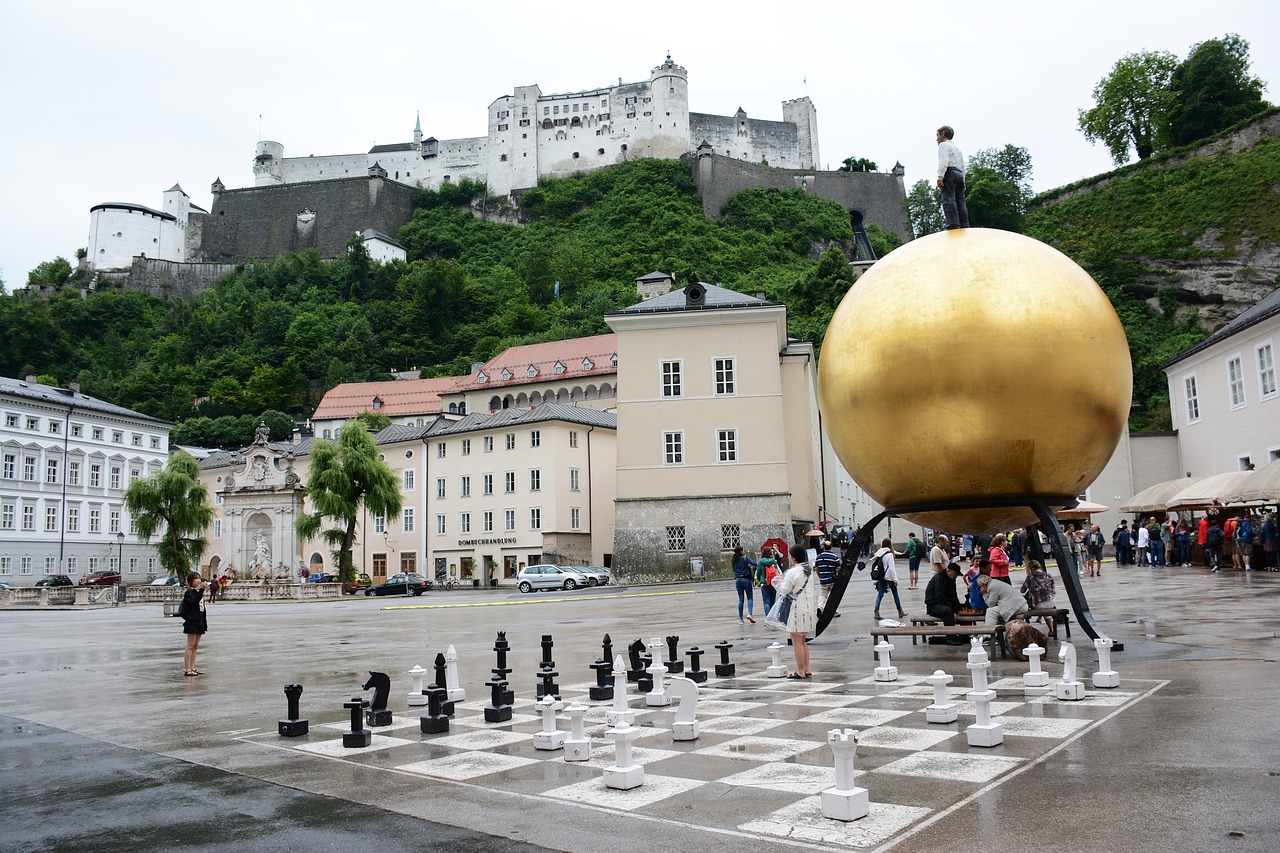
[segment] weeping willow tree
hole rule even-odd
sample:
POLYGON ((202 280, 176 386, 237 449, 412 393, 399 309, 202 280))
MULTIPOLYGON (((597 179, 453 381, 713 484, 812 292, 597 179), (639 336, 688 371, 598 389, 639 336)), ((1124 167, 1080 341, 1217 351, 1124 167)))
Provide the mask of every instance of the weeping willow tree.
POLYGON ((214 513, 208 502, 207 487, 199 481, 199 463, 189 454, 181 452, 172 457, 162 471, 150 478, 132 481, 125 493, 124 502, 135 524, 139 542, 148 543, 157 536, 156 548, 159 561, 168 574, 184 580, 186 573, 198 565, 209 544, 204 532, 211 523, 214 513))

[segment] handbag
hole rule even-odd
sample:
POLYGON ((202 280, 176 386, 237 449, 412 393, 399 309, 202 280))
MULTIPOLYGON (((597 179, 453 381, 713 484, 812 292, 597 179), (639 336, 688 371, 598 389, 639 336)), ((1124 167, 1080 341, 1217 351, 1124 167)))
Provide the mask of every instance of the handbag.
POLYGON ((788 631, 787 624, 791 608, 798 592, 804 589, 810 576, 806 575, 805 580, 796 591, 780 597, 766 616, 764 625, 777 630, 788 631))

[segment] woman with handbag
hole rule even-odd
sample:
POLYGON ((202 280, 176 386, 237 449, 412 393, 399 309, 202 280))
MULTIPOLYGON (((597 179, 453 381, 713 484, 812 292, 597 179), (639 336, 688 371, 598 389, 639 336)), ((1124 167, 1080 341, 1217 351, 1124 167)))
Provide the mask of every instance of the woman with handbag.
POLYGON ((779 611, 776 615, 777 621, 784 624, 790 636, 796 663, 796 671, 786 676, 791 679, 805 679, 811 677, 809 650, 807 644, 807 637, 817 626, 817 582, 813 568, 807 561, 807 550, 801 545, 791 545, 790 554, 793 565, 783 576, 779 586, 779 600, 776 607, 779 611), (782 608, 788 609, 783 618, 782 608))
POLYGON ((186 636, 186 643, 184 651, 184 676, 189 677, 198 676, 204 673, 195 666, 197 651, 201 638, 207 630, 207 622, 205 609, 203 579, 199 573, 193 571, 187 575, 187 586, 179 607, 179 614, 183 620, 183 631, 186 636))

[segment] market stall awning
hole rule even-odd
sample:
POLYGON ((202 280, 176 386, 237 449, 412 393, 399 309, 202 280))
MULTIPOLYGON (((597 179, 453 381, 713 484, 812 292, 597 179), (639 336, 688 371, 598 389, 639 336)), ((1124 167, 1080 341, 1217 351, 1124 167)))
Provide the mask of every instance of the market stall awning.
POLYGON ((1140 491, 1118 509, 1120 513, 1162 512, 1166 510, 1168 501, 1180 492, 1202 479, 1198 477, 1185 477, 1156 484, 1140 491))
POLYGON ((1236 504, 1280 502, 1280 458, 1263 467, 1248 473, 1233 489, 1225 492, 1223 496, 1224 504, 1236 504))
POLYGON ((1166 505, 1169 511, 1182 510, 1207 509, 1224 505, 1224 496, 1235 489, 1251 472, 1236 471, 1213 475, 1202 479, 1171 497, 1166 505))
POLYGON ((1105 512, 1110 508, 1108 506, 1085 500, 1081 500, 1075 507, 1056 511, 1056 515, 1059 520, 1072 520, 1090 518, 1093 514, 1105 512))

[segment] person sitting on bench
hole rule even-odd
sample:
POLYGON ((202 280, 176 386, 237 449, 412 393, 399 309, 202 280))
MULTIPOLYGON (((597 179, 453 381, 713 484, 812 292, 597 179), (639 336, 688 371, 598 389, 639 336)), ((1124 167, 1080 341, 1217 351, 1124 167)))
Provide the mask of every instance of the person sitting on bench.
POLYGON ((1015 591, 1010 584, 998 583, 992 584, 990 576, 981 573, 976 581, 987 605, 984 623, 990 625, 1000 625, 1017 618, 1024 618, 1028 609, 1027 603, 1021 594, 1015 591))
MULTIPOLYGON (((925 595, 925 602, 928 615, 942 620, 945 626, 953 626, 957 623, 955 616, 961 607, 956 588, 956 580, 962 573, 961 565, 951 562, 944 571, 933 574, 926 588, 925 595)), ((966 645, 967 641, 960 637, 948 637, 945 642, 950 645, 966 645)))

